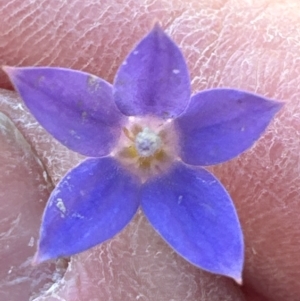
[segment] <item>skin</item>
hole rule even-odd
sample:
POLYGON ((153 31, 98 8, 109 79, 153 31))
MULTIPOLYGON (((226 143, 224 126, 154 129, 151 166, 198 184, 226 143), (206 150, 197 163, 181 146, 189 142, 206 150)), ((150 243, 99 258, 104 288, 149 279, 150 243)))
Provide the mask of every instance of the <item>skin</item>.
MULTIPOLYGON (((42 1, 16 0, 8 2, 0 0, 1 29, 0 46, 0 64, 16 66, 41 65, 59 66, 83 70, 97 75, 111 82, 119 65, 138 40, 146 34, 157 20, 180 46, 188 62, 194 92, 211 87, 229 87, 240 88, 286 102, 284 109, 279 113, 262 138, 248 151, 235 159, 211 169, 229 191, 236 205, 245 236, 246 250, 246 259, 243 277, 244 285, 239 287, 230 279, 210 274, 193 267, 173 252, 151 228, 142 214, 138 214, 127 228, 115 238, 93 249, 71 258, 64 274, 64 263, 33 268, 43 274, 49 289, 47 294, 40 291, 44 281, 33 287, 35 276, 26 275, 28 281, 21 287, 16 284, 0 286, 1 293, 23 290, 35 296, 34 301, 147 300, 208 300, 289 301, 299 300, 300 257, 299 194, 300 181, 299 172, 300 122, 298 101, 300 76, 298 65, 299 49, 298 14, 300 7, 297 0, 283 1, 278 0, 240 1, 233 0, 169 1, 165 0, 141 1, 126 0, 122 2, 68 0, 64 1, 42 1), (50 280, 57 268, 64 277, 50 280)), ((0 200, 15 199, 6 205, 12 217, 17 211, 25 216, 25 206, 17 208, 19 198, 24 198, 24 202, 42 200, 43 207, 52 187, 66 172, 83 158, 60 145, 38 126, 22 106, 21 101, 14 92, 1 90, 0 111, 6 113, 25 137, 24 143, 14 134, 13 125, 7 135, 1 137, 2 146, 10 155, 9 159, 0 156, 2 192, 0 200), (45 170, 49 180, 38 179, 44 185, 41 191, 35 190, 37 174, 42 175, 45 170), (21 168, 10 176, 5 172, 12 161, 21 168), (26 149, 27 142, 31 146, 29 159, 21 156, 26 149), (21 178, 29 182, 20 186, 21 178), (36 163, 38 158, 42 165, 36 163)), ((37 237, 37 226, 43 208, 38 208, 13 237, 10 231, 12 224, 4 219, 4 209, 0 207, 1 229, 6 235, 12 250, 5 258, 9 265, 17 267, 34 253, 34 248, 25 251, 17 234, 28 228, 28 237, 37 237)), ((0 72, 0 88, 11 89, 7 77, 0 72)), ((8 273, 1 264, 0 273, 8 273)))

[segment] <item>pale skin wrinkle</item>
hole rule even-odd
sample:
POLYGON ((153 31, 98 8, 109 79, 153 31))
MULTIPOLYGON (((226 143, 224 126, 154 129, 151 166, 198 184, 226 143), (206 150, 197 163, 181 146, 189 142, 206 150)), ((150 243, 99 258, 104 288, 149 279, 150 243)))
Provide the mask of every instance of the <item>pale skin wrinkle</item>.
MULTIPOLYGON (((300 294, 299 278, 300 274, 300 227, 299 223, 300 209, 299 195, 300 179, 299 167, 300 127, 299 107, 300 75, 298 58, 300 54, 299 19, 300 4, 297 0, 277 1, 273 0, 247 1, 226 0, 175 1, 163 0, 141 1, 126 0, 121 2, 68 0, 60 2, 18 0, 8 1, 0 0, 1 29, 0 46, 0 59, 3 64, 16 66, 35 65, 47 65, 74 68, 96 74, 111 82, 118 66, 136 42, 150 30, 157 19, 182 49, 189 65, 194 91, 212 87, 228 86, 243 89, 288 102, 284 110, 276 118, 262 139, 250 150, 238 158, 212 169, 229 191, 237 207, 246 239, 246 258, 243 287, 236 287, 231 280, 206 273, 190 265, 176 255, 154 232, 141 214, 117 237, 101 246, 72 258, 63 281, 50 288, 48 297, 37 297, 34 301, 147 300, 191 300, 210 301, 227 300, 274 301, 298 301, 300 294)), ((24 110, 15 93, 2 91, 1 110, 5 112, 15 121, 46 167, 52 181, 56 183, 68 169, 78 163, 81 158, 63 148, 33 123, 33 119, 24 110)), ((10 88, 6 77, 1 72, 0 83, 2 88, 10 88)), ((5 160, 1 165, 1 173, 5 170, 5 160)), ((14 290, 13 286, 0 289, 14 290)))

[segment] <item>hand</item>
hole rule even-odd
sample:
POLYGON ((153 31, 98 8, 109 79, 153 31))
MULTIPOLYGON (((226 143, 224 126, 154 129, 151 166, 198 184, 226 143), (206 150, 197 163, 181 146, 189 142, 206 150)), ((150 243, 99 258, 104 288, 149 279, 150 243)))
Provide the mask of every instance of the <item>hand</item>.
MULTIPOLYGON (((2 90, 0 101, 0 110, 11 118, 33 148, 34 154, 30 151, 27 144, 16 133, 14 126, 0 118, 0 125, 6 126, 1 138, 1 173, 0 214, 3 243, 0 250, 1 265, 0 274, 5 281, 0 284, 0 295, 2 299, 27 300, 23 293, 37 293, 35 301, 146 300, 210 300, 289 301, 296 300, 300 294, 299 277, 300 226, 298 221, 300 211, 298 187, 300 183, 299 174, 299 121, 297 93, 299 74, 296 61, 299 54, 297 26, 299 22, 297 12, 300 6, 294 3, 282 4, 277 1, 261 1, 254 5, 238 4, 234 1, 148 1, 115 3, 68 0, 63 2, 49 2, 32 3, 26 0, 15 0, 8 4, 2 0, 0 11, 2 18, 1 59, 3 64, 12 66, 47 65, 73 68, 93 73, 111 82, 118 67, 126 55, 138 40, 147 33, 155 21, 159 20, 165 29, 180 46, 189 64, 194 91, 212 87, 228 86, 243 89, 287 102, 283 111, 279 114, 262 139, 250 150, 238 158, 212 169, 229 191, 236 204, 245 235, 246 249, 246 260, 244 274, 244 286, 238 287, 229 279, 209 274, 192 266, 175 254, 149 226, 142 214, 138 214, 128 227, 114 239, 82 254, 72 257, 63 279, 44 298, 39 290, 44 283, 50 283, 56 266, 49 264, 34 268, 29 268, 29 259, 34 252, 43 203, 53 186, 43 179, 46 170, 51 182, 57 183, 67 170, 79 162, 82 158, 61 146, 36 124, 31 116, 22 108, 21 101, 15 93, 2 90), (45 167, 38 165, 34 156, 35 151, 45 167)), ((2 72, 0 82, 2 88, 10 88, 7 78, 2 72)))

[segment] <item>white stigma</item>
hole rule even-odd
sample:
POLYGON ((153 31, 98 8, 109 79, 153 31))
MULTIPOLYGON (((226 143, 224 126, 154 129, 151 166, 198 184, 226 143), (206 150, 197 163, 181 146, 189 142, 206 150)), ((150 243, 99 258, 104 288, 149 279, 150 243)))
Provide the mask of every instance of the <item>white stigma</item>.
POLYGON ((161 145, 161 140, 159 136, 154 132, 147 127, 145 127, 142 131, 138 133, 135 139, 135 146, 138 152, 141 157, 148 157, 152 155, 158 150, 160 149, 161 145))

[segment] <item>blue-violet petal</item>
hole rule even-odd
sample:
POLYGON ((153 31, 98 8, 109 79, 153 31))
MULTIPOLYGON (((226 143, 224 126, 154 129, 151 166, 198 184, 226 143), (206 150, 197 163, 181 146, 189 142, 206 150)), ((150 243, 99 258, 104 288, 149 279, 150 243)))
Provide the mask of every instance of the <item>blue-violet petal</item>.
POLYGON ((183 161, 189 164, 206 166, 220 163, 229 160, 238 155, 253 145, 266 128, 274 116, 282 107, 283 103, 267 99, 257 95, 242 91, 230 89, 213 89, 201 92, 193 96, 187 110, 178 118, 175 121, 179 134, 181 151, 180 155, 183 161))
POLYGON ((214 176, 204 169, 200 168, 192 168, 182 163, 175 163, 171 170, 166 174, 148 181, 142 187, 142 195, 141 204, 144 212, 151 224, 166 241, 177 252, 187 260, 197 266, 207 271, 231 277, 241 283, 241 275, 244 258, 244 249, 242 232, 234 206, 230 197, 224 188, 214 176))
POLYGON ((136 47, 129 55, 121 66, 116 76, 114 84, 114 97, 117 105, 124 114, 130 116, 135 116, 152 115, 166 119, 177 116, 185 110, 190 98, 190 80, 187 67, 185 61, 181 52, 177 46, 163 31, 157 24, 153 29, 136 47))
POLYGON ((117 108, 112 97, 112 86, 104 80, 90 74, 73 70, 60 68, 38 67, 17 68, 5 67, 4 69, 8 74, 16 89, 20 94, 26 105, 41 125, 63 144, 69 148, 84 155, 95 157, 106 155, 112 150, 120 134, 120 127, 123 119, 125 118, 117 108))
POLYGON ((106 240, 111 238, 125 227, 135 214, 139 205, 138 194, 140 183, 138 179, 120 166, 115 159, 108 157, 98 159, 88 159, 72 170, 65 176, 57 186, 51 195, 46 207, 43 218, 41 229, 39 247, 38 253, 36 257, 36 262, 38 262, 63 256, 69 256, 88 249, 106 240))

